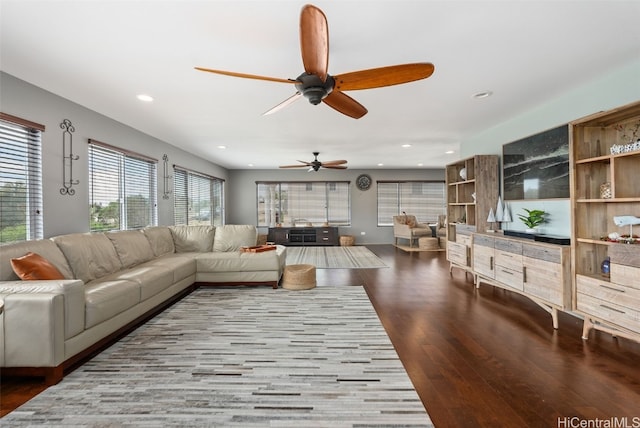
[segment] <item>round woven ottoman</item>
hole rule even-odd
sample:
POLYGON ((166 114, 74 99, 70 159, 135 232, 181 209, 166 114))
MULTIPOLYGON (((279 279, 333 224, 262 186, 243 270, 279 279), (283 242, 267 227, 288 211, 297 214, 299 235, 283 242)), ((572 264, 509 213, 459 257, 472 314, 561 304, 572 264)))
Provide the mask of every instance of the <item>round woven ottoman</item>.
POLYGON ((419 245, 419 249, 430 250, 438 250, 439 248, 439 241, 437 237, 420 237, 418 240, 419 245))
POLYGON ((282 288, 290 290, 305 290, 317 287, 316 286, 316 269, 314 265, 306 264, 286 265, 284 269, 282 283, 282 288))

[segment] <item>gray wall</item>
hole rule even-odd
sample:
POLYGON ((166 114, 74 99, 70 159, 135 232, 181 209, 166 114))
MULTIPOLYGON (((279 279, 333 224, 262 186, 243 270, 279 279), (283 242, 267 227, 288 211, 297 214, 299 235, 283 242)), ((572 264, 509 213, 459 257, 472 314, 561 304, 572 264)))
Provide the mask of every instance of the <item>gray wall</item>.
MULTIPOLYGON (((529 110, 522 114, 467 138, 461 144, 461 157, 465 158, 477 154, 493 154, 502 155, 502 145, 561 125, 592 114, 622 106, 640 99, 640 59, 633 64, 618 69, 587 84, 575 88, 557 98, 529 110)), ((555 235, 569 236, 571 229, 570 199, 515 201, 509 203, 514 222, 504 225, 506 229, 517 230, 524 230, 524 226, 516 215, 524 213, 523 208, 534 209, 542 209, 550 213, 550 221, 541 228, 542 232, 555 235)), ((487 102, 499 102, 487 98, 487 102)), ((499 97, 500 93, 493 96, 499 97)))
MULTIPOLYGON (((256 203, 256 181, 327 181, 338 180, 351 182, 350 190, 352 210, 351 227, 341 227, 339 231, 343 234, 355 236, 357 244, 393 243, 392 227, 377 227, 377 191, 376 180, 444 180, 444 169, 404 170, 321 170, 312 174, 303 169, 297 170, 229 170, 230 181, 227 188, 228 198, 228 213, 227 222, 239 224, 256 224, 257 220, 256 203), (369 174, 374 182, 370 189, 363 191, 358 190, 355 185, 355 180, 358 175, 364 173, 369 174)), ((267 233, 265 228, 260 231, 267 233)))
POLYGON ((0 108, 2 112, 45 125, 46 129, 42 136, 43 162, 42 166, 44 207, 43 218, 45 237, 75 232, 87 232, 89 228, 89 194, 88 190, 87 139, 93 139, 158 159, 158 223, 164 225, 173 224, 173 196, 167 200, 162 198, 163 153, 168 155, 170 164, 176 164, 228 180, 227 170, 188 153, 173 146, 65 99, 4 73, 0 73, 1 103, 0 108), (77 193, 73 196, 60 195, 62 180, 62 130, 59 124, 65 119, 69 119, 75 127, 73 138, 74 153, 81 157, 73 165, 74 178, 81 182, 74 188, 77 193))

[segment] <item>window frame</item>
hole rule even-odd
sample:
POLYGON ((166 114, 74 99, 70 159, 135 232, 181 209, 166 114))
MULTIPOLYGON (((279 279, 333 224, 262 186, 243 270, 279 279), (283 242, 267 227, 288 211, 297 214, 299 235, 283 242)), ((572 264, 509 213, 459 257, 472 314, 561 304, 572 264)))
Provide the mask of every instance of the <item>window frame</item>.
POLYGON ((214 176, 196 171, 174 164, 174 181, 173 185, 174 197, 174 225, 203 225, 220 226, 224 225, 226 221, 225 202, 225 180, 214 176), (196 196, 196 193, 190 189, 202 191, 203 184, 209 186, 208 205, 201 205, 202 199, 196 196), (194 212, 194 200, 200 199, 199 203, 198 212, 194 212), (193 188, 194 183, 198 186, 193 188), (184 173, 184 178, 180 177, 184 173), (185 193, 180 193, 184 190, 185 193))
POLYGON ((150 226, 157 226, 158 222, 157 202, 158 160, 153 158, 92 139, 88 139, 88 157, 89 217, 89 231, 94 232, 101 232, 121 230, 135 230, 150 226), (118 195, 116 200, 111 199, 107 207, 113 203, 117 203, 117 221, 115 227, 109 227, 107 223, 102 227, 98 226, 98 222, 94 222, 95 211, 94 207, 98 198, 108 198, 105 193, 115 191, 118 195), (131 196, 148 197, 142 207, 146 206, 147 210, 137 209, 133 202, 129 203, 131 196), (112 162, 114 163, 102 164, 112 170, 99 176, 94 171, 101 162, 112 162), (147 188, 139 195, 128 194, 131 188, 147 188), (136 214, 135 218, 141 218, 149 220, 143 224, 133 221, 132 214, 136 214), (140 173, 145 173, 149 180, 140 180, 140 173), (111 190, 104 184, 109 180, 116 180, 111 182, 111 190), (96 195, 99 190, 104 193, 96 195))
POLYGON ((278 224, 307 224, 351 227, 351 190, 350 181, 344 180, 335 180, 331 181, 256 181, 256 227, 274 227, 278 224), (316 192, 317 197, 318 186, 322 186, 323 200, 319 201, 308 198, 301 198, 292 203, 291 196, 298 192, 316 192), (268 196, 273 195, 273 203, 267 198, 265 186, 270 186, 271 190, 268 196), (333 198, 333 203, 332 198, 341 193, 345 195, 343 200, 333 198), (316 208, 322 206, 322 212, 316 208))
POLYGON ((382 227, 393 227, 393 216, 405 213, 415 215, 418 222, 423 223, 433 223, 437 222, 438 216, 446 213, 446 182, 443 180, 385 180, 381 181, 377 181, 376 199, 377 211, 377 226, 382 227), (423 203, 415 203, 424 198, 406 199, 408 193, 414 194, 418 192, 417 187, 421 187, 420 195, 425 195, 425 191, 427 192, 426 201, 423 203), (427 195, 429 191, 436 193, 442 192, 441 206, 439 202, 435 207, 430 200, 434 198, 427 195), (394 184, 396 188, 395 196, 388 192, 385 188, 394 184), (391 204, 381 206, 381 200, 392 198, 391 204), (429 186, 434 185, 438 185, 438 189, 424 189, 425 185, 429 186), (388 193, 381 198, 381 192, 385 192, 385 189, 388 193), (410 189, 404 189, 402 188, 410 185, 410 189), (389 220, 382 221, 383 216, 389 220))
MULTIPOLYGON (((18 193, 23 193, 24 206, 24 216, 17 210, 9 211, 8 207, 12 206, 8 201, 3 190, 6 185, 10 184, 8 180, 0 186, 0 216, 6 223, 8 218, 24 217, 24 222, 20 221, 14 226, 24 227, 24 233, 19 232, 19 230, 9 231, 0 222, 0 242, 4 243, 38 239, 42 239, 44 234, 43 225, 42 140, 42 135, 46 126, 4 113, 0 113, 0 148, 7 147, 0 154, 0 164, 4 170, 0 175, 17 180, 24 179, 24 190, 18 193)), ((15 194, 11 198, 15 198, 15 194)))

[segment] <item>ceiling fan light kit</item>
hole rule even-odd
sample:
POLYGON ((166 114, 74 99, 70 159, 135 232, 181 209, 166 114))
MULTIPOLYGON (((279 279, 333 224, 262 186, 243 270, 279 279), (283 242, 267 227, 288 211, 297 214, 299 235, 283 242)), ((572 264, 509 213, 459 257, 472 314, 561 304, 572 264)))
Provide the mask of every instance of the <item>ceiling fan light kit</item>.
POLYGON ((202 71, 236 77, 270 81, 295 85, 297 92, 263 114, 272 114, 291 104, 302 96, 308 99, 311 104, 316 105, 323 103, 346 116, 356 119, 363 117, 369 111, 362 105, 342 91, 370 89, 407 83, 427 78, 433 74, 434 66, 430 63, 417 63, 396 65, 357 71, 335 76, 328 74, 329 43, 327 17, 318 7, 307 4, 302 9, 300 19, 300 43, 302 60, 305 72, 301 74, 295 79, 285 79, 199 67, 195 69, 202 71))

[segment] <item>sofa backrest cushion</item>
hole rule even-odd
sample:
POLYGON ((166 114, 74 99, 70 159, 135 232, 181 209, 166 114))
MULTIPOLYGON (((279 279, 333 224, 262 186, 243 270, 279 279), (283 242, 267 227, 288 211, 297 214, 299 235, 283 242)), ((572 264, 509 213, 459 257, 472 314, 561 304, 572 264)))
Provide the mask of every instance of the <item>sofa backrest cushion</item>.
POLYGON ((52 240, 49 239, 35 240, 12 243, 0 246, 0 281, 12 281, 20 279, 13 270, 11 264, 11 259, 21 257, 30 252, 38 254, 54 265, 66 279, 74 279, 74 274, 67 261, 64 254, 52 240))
POLYGON ((129 268, 154 258, 154 253, 148 239, 141 230, 131 230, 129 231, 119 231, 109 232, 105 234, 111 241, 117 253, 123 268, 129 268))
POLYGON ((252 225, 226 225, 217 227, 214 240, 213 251, 221 252, 230 251, 237 251, 244 246, 254 246, 256 245, 258 233, 256 227, 252 225))
POLYGON ((214 235, 216 230, 214 226, 169 226, 173 239, 176 253, 193 252, 210 252, 212 249, 214 239, 214 235))
POLYGON ((61 235, 52 238, 64 254, 75 275, 75 278, 83 280, 86 283, 92 280, 97 279, 121 269, 121 263, 117 253, 110 239, 103 233, 74 233, 76 234, 61 235))
POLYGON ((155 226, 151 227, 143 228, 143 232, 147 238, 156 257, 162 256, 162 255, 175 252, 174 240, 170 230, 167 226, 155 226))

